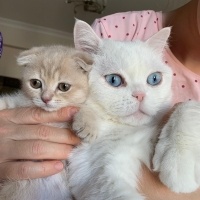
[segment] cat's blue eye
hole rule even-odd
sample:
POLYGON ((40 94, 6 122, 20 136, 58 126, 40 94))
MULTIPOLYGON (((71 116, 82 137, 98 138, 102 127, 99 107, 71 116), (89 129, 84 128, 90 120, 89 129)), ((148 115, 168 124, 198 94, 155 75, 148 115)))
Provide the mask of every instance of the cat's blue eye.
POLYGON ((30 82, 31 87, 35 89, 38 89, 42 87, 42 84, 40 80, 36 79, 31 79, 30 82))
POLYGON ((123 79, 121 78, 122 77, 116 74, 109 74, 111 75, 106 75, 105 78, 108 84, 109 84, 114 87, 118 87, 123 84, 123 79))
POLYGON ((65 92, 69 90, 71 86, 70 84, 66 83, 59 83, 58 85, 58 89, 63 92, 65 92))
POLYGON ((159 72, 155 72, 151 74, 147 77, 147 82, 148 84, 153 86, 157 85, 161 82, 162 78, 162 74, 159 72))

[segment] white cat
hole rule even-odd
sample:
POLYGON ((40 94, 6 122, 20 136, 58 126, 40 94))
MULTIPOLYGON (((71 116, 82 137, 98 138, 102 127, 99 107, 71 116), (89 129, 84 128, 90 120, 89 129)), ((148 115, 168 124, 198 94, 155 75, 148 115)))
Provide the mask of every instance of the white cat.
POLYGON ((162 53, 167 43, 168 38, 170 34, 170 28, 163 29, 157 33, 145 42, 140 41, 124 42, 100 39, 88 24, 82 21, 77 21, 75 25, 74 34, 75 44, 76 48, 93 54, 94 63, 91 71, 89 75, 89 95, 86 102, 76 116, 72 127, 83 140, 83 144, 74 150, 70 158, 69 173, 69 180, 70 188, 76 200, 142 200, 146 198, 137 191, 141 167, 142 163, 150 168, 156 140, 158 136, 159 130, 158 124, 164 113, 170 108, 172 94, 171 90, 172 74, 171 70, 162 60, 162 53))
MULTIPOLYGON (((1 96, 0 101, 0 109, 30 106, 37 106, 48 111, 58 110, 60 108, 67 106, 78 106, 85 101, 88 93, 88 73, 91 69, 92 59, 90 55, 84 52, 76 50, 75 49, 62 46, 50 46, 48 47, 36 47, 21 53, 17 60, 19 65, 25 66, 23 71, 22 90, 14 94, 1 96)), ((68 183, 65 169, 61 173, 45 178, 31 180, 15 181, 16 180, 5 181, 0 188, 0 200, 61 200, 72 199, 68 187, 68 183)), ((61 123, 47 124, 59 127, 68 127, 67 121, 66 123, 61 123)))
POLYGON ((172 190, 178 193, 185 193, 192 192, 200 187, 200 102, 190 101, 182 103, 177 106, 167 122, 162 129, 157 144, 155 142, 161 127, 158 127, 159 120, 170 106, 171 92, 171 71, 162 61, 162 51, 165 46, 170 33, 170 28, 166 28, 162 30, 145 42, 138 41, 132 42, 120 42, 108 40, 101 40, 88 25, 78 20, 75 26, 75 42, 76 48, 89 52, 94 56, 94 63, 93 68, 89 76, 90 93, 85 106, 77 116, 74 126, 78 133, 87 143, 75 150, 74 154, 71 158, 70 173, 70 182, 72 190, 76 199, 95 199, 99 200, 108 199, 137 199, 135 200, 146 199, 142 195, 137 192, 138 178, 140 174, 140 169, 141 163, 146 164, 150 169, 151 159, 156 145, 155 152, 153 159, 153 166, 154 170, 159 172, 159 176, 162 182, 172 190), (148 80, 155 80, 155 84, 151 85, 148 80))

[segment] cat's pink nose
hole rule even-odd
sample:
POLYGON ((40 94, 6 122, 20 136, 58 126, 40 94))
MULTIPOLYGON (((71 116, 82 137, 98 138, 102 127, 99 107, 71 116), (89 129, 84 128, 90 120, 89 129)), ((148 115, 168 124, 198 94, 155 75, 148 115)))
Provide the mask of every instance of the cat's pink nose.
POLYGON ((133 96, 134 97, 140 102, 144 99, 145 94, 143 93, 137 93, 133 94, 133 96))
POLYGON ((50 100, 51 102, 51 98, 45 97, 41 97, 42 101, 47 104, 50 100))

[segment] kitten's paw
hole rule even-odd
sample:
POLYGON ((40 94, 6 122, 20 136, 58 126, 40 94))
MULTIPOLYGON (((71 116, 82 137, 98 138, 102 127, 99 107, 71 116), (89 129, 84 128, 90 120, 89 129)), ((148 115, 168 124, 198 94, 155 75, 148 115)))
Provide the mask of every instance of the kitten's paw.
POLYGON ((179 193, 188 193, 196 190, 200 185, 200 126, 199 119, 200 121, 200 103, 194 102, 189 102, 178 106, 163 129, 160 136, 158 143, 156 146, 155 153, 153 160, 153 164, 155 171, 159 171, 159 176, 161 181, 172 190, 179 193))
POLYGON ((92 130, 89 124, 87 124, 87 122, 83 119, 85 119, 81 113, 77 113, 74 118, 74 120, 72 124, 72 129, 74 130, 78 137, 79 137, 85 141, 87 142, 90 141, 93 136, 93 134, 91 132, 92 130))
POLYGON ((75 120, 72 125, 72 129, 76 132, 77 136, 84 140, 90 136, 90 129, 87 125, 87 124, 82 121, 79 121, 75 120))

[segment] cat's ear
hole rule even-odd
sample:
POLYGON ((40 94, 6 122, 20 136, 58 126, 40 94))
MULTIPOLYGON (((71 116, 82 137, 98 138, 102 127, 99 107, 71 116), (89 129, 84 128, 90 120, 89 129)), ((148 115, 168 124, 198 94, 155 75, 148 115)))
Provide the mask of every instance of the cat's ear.
POLYGON ((95 54, 97 53, 102 42, 102 41, 96 34, 89 24, 88 24, 85 22, 80 20, 76 20, 74 28, 74 38, 75 48, 79 50, 85 51, 89 53, 95 54))
POLYGON ((167 27, 162 29, 161 30, 148 39, 146 42, 148 45, 155 49, 155 51, 159 53, 159 54, 163 52, 164 48, 168 45, 168 41, 171 31, 171 27, 167 27))
POLYGON ((31 63, 32 63, 33 60, 36 59, 36 58, 38 54, 38 53, 42 51, 44 47, 34 47, 30 49, 25 51, 21 52, 17 58, 17 61, 18 65, 22 66, 26 66, 31 63))
POLYGON ((85 52, 80 52, 76 53, 73 57, 75 60, 75 61, 80 68, 86 72, 88 72, 92 69, 93 59, 91 55, 85 52))

